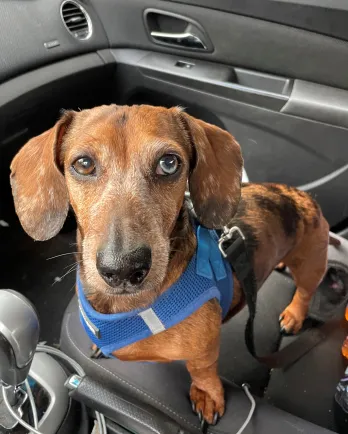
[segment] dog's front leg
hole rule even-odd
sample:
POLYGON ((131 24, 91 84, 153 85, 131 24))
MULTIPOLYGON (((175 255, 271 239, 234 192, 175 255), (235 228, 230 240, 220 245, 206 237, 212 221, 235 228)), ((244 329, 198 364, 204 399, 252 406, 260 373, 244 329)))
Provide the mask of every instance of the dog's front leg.
POLYGON ((219 417, 223 415, 225 409, 224 392, 222 384, 217 372, 217 361, 212 361, 208 359, 198 359, 198 360, 187 361, 187 368, 192 378, 192 382, 190 392, 190 398, 192 403, 193 409, 199 416, 202 424, 206 421, 209 425, 215 425, 219 417))

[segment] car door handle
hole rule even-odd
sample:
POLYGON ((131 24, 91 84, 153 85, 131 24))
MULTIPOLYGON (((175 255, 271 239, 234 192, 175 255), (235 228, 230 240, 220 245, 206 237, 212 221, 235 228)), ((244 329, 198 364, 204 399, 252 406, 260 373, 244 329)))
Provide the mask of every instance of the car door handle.
POLYGON ((207 47, 200 37, 190 32, 176 33, 170 33, 155 31, 151 31, 151 37, 160 42, 169 44, 173 45, 177 45, 181 47, 197 49, 207 50, 207 47))

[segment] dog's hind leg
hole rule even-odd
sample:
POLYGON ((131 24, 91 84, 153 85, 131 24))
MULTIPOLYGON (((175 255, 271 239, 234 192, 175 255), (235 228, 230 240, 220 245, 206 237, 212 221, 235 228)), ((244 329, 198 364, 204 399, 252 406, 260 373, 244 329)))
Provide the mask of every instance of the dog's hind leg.
POLYGON ((293 299, 280 316, 280 326, 282 331, 295 333, 299 332, 307 315, 310 302, 317 288, 325 275, 327 268, 327 260, 329 237, 329 225, 322 215, 317 225, 305 228, 303 237, 301 241, 288 255, 283 261, 290 270, 293 276, 296 286, 296 290, 293 299))

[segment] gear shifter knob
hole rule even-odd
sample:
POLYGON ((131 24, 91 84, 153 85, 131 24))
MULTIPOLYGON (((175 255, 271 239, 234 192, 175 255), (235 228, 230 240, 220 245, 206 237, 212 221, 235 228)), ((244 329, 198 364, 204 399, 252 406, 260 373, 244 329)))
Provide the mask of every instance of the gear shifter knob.
POLYGON ((11 290, 0 290, 0 383, 10 386, 16 386, 24 382, 28 375, 33 357, 39 340, 39 320, 35 309, 28 299, 21 294, 11 290))

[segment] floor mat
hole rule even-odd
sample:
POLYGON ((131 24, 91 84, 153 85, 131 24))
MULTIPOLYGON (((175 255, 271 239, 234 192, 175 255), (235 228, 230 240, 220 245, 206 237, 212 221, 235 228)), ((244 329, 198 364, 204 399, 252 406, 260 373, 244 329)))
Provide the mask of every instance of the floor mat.
POLYGON ((1 241, 0 245, 1 259, 0 288, 13 289, 22 293, 35 305, 39 313, 41 328, 41 340, 46 340, 50 345, 59 343, 61 321, 65 310, 74 293, 75 275, 74 269, 76 265, 75 258, 72 252, 76 251, 75 238, 75 231, 60 234, 50 241, 42 242, 36 242, 26 235, 18 222, 7 222, 0 219, 0 233, 1 241))

